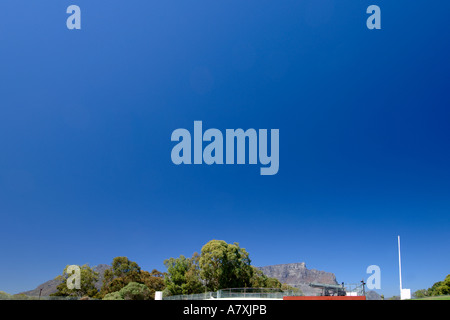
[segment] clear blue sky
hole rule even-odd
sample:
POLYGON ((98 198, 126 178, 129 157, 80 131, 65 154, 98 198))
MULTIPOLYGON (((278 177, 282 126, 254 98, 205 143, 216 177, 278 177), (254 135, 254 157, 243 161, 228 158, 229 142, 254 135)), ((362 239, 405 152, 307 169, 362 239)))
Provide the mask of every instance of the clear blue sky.
POLYGON ((15 293, 33 288, 61 273, 65 265, 110 263, 115 256, 126 255, 147 270, 164 269, 163 259, 191 254, 212 238, 238 243, 249 251, 253 264, 258 266, 306 261, 308 267, 335 273, 339 282, 355 283, 362 279, 369 264, 381 266, 381 292, 388 296, 398 294, 397 234, 402 237, 404 287, 414 290, 429 287, 450 273, 449 238, 450 186, 450 62, 449 1, 321 0, 112 1, 62 0, 29 1, 1 0, 0 13, 0 290, 15 293), (202 119, 204 128, 280 129, 280 170, 275 176, 259 176, 259 165, 175 166, 171 161, 171 132, 179 127, 193 130, 193 121, 202 119), (73 3, 82 9, 82 30, 70 32, 66 27, 66 8, 73 3), (371 31, 366 28, 366 8, 373 3, 382 7, 382 29, 371 31))

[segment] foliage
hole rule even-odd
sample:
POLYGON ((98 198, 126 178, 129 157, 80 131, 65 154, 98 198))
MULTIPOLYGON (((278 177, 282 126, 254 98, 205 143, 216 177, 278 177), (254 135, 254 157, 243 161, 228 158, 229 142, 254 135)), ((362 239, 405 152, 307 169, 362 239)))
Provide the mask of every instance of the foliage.
POLYGON ((444 295, 442 296, 436 296, 428 297, 417 299, 418 300, 450 300, 450 295, 444 295))
POLYGON ((124 287, 119 291, 106 294, 103 300, 151 300, 151 291, 146 285, 135 282, 130 282, 124 287))
POLYGON ((437 281, 439 282, 434 283, 432 287, 428 288, 428 296, 433 296, 437 295, 438 288, 441 287, 442 283, 442 281, 437 281))
POLYGON ((158 291, 162 291, 165 289, 164 274, 155 269, 150 273, 147 271, 141 271, 140 282, 141 283, 145 285, 150 291, 150 298, 153 299, 155 298, 155 292, 158 291))
POLYGON ((299 288, 296 288, 280 282, 278 279, 274 278, 267 277, 261 270, 257 268, 252 266, 253 270, 253 275, 251 279, 251 286, 254 288, 280 289, 282 291, 291 291, 297 295, 303 295, 303 294, 299 288))
POLYGON ((103 298, 103 300, 124 300, 122 296, 119 292, 114 292, 106 294, 103 298))
POLYGON ((148 287, 143 284, 138 283, 134 282, 131 282, 126 286, 119 291, 124 300, 150 300, 151 298, 151 293, 148 287))
POLYGON ((11 299, 11 295, 5 292, 1 291, 0 292, 0 300, 7 300, 11 299))
POLYGON ((221 289, 250 287, 257 288, 273 288, 285 291, 289 290, 301 295, 301 291, 297 288, 291 287, 274 278, 269 278, 258 268, 251 266, 251 261, 248 252, 244 249, 239 247, 239 243, 229 244, 221 240, 211 240, 203 246, 199 256, 196 252, 190 259, 182 255, 178 258, 171 258, 164 261, 167 271, 165 282, 166 287, 164 291, 164 296, 179 295, 184 295, 200 293, 207 291, 216 291, 221 289))
POLYGON ((259 269, 255 267, 252 266, 253 270, 253 274, 251 280, 251 286, 255 288, 263 288, 267 287, 267 283, 269 278, 259 269))
POLYGON ((203 246, 199 261, 201 279, 205 281, 206 288, 211 291, 216 291, 220 289, 229 288, 250 287, 253 274, 253 269, 250 264, 251 262, 249 255, 244 248, 240 248, 238 243, 229 244, 222 240, 212 240, 203 246))
POLYGON ((416 298, 421 298, 428 297, 428 290, 424 289, 420 289, 422 290, 418 290, 413 293, 413 297, 416 298))
MULTIPOLYGON (((112 293, 119 292, 131 283, 137 283, 145 286, 146 290, 148 290, 148 299, 154 299, 155 291, 163 291, 165 286, 164 281, 164 274, 154 269, 151 273, 147 271, 142 271, 137 263, 129 260, 127 257, 115 257, 113 260, 111 269, 105 270, 103 283, 101 291, 101 297, 106 298, 107 295, 112 293)), ((117 297, 117 295, 110 295, 107 299, 112 299, 117 297)))
POLYGON ((75 296, 80 297, 85 296, 97 298, 99 295, 97 288, 96 289, 95 284, 98 280, 98 273, 96 272, 86 264, 80 267, 80 289, 69 289, 67 286, 67 280, 73 273, 69 274, 67 270, 69 266, 65 266, 62 274, 54 279, 61 281, 57 288, 57 292, 50 295, 53 296, 75 296))
POLYGON ((257 268, 252 266, 253 270, 253 275, 251 279, 251 286, 254 288, 270 288, 279 289, 283 291, 292 291, 298 295, 302 295, 302 293, 300 289, 281 283, 278 279, 274 278, 267 277, 261 270, 257 268))
POLYGON ((109 293, 117 292, 126 286, 129 282, 139 282, 140 280, 141 269, 137 263, 133 261, 131 261, 126 257, 121 256, 113 258, 112 267, 113 268, 105 270, 104 275, 103 284, 101 290, 101 296, 104 297, 109 293))
POLYGON ((439 281, 433 284, 433 286, 427 289, 422 289, 417 291, 413 293, 413 297, 420 299, 421 298, 433 297, 445 295, 450 295, 450 274, 446 276, 446 277, 443 281, 439 281))
POLYGON ((450 293, 450 274, 446 276, 446 278, 442 281, 436 282, 432 287, 428 289, 428 295, 431 296, 449 295, 450 293))
POLYGON ((141 272, 141 269, 137 263, 128 259, 127 257, 117 257, 113 259, 112 266, 112 272, 115 277, 123 277, 132 275, 137 274, 141 272))
POLYGON ((200 279, 199 255, 195 253, 191 258, 187 258, 182 255, 178 258, 171 258, 164 261, 164 264, 167 269, 167 274, 165 278, 165 284, 166 288, 164 292, 165 295, 184 295, 204 292, 204 286, 200 279))

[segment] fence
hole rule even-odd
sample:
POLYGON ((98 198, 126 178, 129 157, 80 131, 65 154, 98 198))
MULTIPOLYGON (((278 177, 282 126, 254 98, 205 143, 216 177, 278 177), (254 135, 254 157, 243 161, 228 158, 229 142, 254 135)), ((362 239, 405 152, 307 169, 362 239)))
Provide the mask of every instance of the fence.
POLYGON ((163 297, 163 300, 201 300, 224 299, 277 299, 282 300, 284 296, 290 296, 299 295, 294 291, 283 291, 279 289, 273 288, 231 288, 227 289, 222 289, 215 292, 207 292, 199 294, 183 295, 179 295, 163 297))

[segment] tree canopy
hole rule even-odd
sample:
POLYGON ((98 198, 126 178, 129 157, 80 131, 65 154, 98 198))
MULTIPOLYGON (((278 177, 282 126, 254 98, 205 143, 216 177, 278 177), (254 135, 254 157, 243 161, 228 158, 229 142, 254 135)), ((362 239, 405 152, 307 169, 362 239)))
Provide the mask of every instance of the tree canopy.
POLYGON ((202 247, 199 261, 201 278, 203 279, 208 290, 215 291, 225 288, 229 288, 250 287, 253 270, 248 252, 244 248, 240 248, 238 243, 229 244, 222 240, 211 240, 202 247))
POLYGON ((130 282, 124 287, 119 291, 114 292, 106 294, 103 300, 151 300, 151 292, 146 285, 135 282, 130 282))
POLYGON ((67 280, 73 273, 69 274, 68 269, 69 266, 65 266, 62 274, 55 279, 61 281, 57 288, 57 292, 50 296, 76 296, 80 297, 84 296, 93 297, 99 297, 98 291, 95 285, 98 280, 98 273, 96 272, 86 264, 80 267, 80 289, 75 288, 70 290, 67 286, 67 280))
POLYGON ((108 295, 120 291, 131 283, 135 283, 143 285, 148 289, 148 299, 154 299, 155 291, 163 291, 165 286, 164 281, 164 274, 155 269, 151 273, 147 271, 142 271, 139 265, 135 262, 130 260, 126 257, 121 256, 113 259, 112 268, 105 270, 103 284, 100 295, 104 298, 108 295))
POLYGON ((433 284, 431 288, 418 290, 412 294, 416 298, 422 298, 436 296, 445 295, 449 295, 450 293, 450 274, 446 276, 446 277, 443 281, 439 281, 433 284))
POLYGON ((186 295, 231 288, 271 288, 296 291, 301 294, 299 290, 282 283, 276 279, 268 277, 259 269, 251 265, 249 253, 237 243, 230 244, 222 240, 210 240, 201 249, 200 254, 195 253, 189 258, 181 255, 177 258, 170 258, 164 261, 167 271, 165 274, 154 269, 150 272, 142 270, 138 264, 123 256, 115 257, 111 264, 111 268, 104 270, 102 288, 100 291, 95 287, 100 275, 87 265, 81 266, 81 289, 67 289, 67 278, 72 275, 68 273, 68 265, 63 271, 62 275, 56 277, 61 281, 54 296, 86 296, 94 298, 102 298, 106 300, 143 300, 154 299, 156 291, 163 291, 165 296, 176 295, 186 295))
POLYGON ((111 265, 111 269, 105 270, 102 288, 101 289, 101 295, 103 298, 106 294, 118 291, 125 287, 128 283, 132 282, 136 282, 140 280, 141 269, 137 263, 128 259, 128 258, 123 256, 119 256, 114 258, 111 265))
POLYGON ((167 269, 167 275, 165 279, 166 291, 164 292, 168 295, 185 295, 199 293, 204 291, 205 287, 200 279, 199 255, 195 253, 191 258, 187 258, 182 255, 178 258, 171 258, 164 261, 164 263, 167 269))
POLYGON ((216 291, 221 289, 249 287, 258 288, 277 288, 281 290, 290 290, 298 292, 300 290, 287 286, 276 279, 267 277, 262 271, 252 266, 249 254, 245 249, 240 247, 238 243, 229 244, 222 240, 211 240, 202 247, 200 255, 196 253, 189 259, 182 255, 180 257, 167 259, 163 262, 167 268, 167 274, 165 278, 165 282, 166 288, 163 295, 183 295, 199 293, 207 291, 216 291))

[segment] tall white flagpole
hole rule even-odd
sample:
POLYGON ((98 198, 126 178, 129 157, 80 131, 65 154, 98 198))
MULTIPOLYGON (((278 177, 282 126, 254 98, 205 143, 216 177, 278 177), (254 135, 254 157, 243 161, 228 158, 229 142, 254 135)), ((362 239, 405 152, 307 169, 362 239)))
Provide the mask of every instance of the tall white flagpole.
POLYGON ((400 244, 400 236, 398 236, 398 246, 399 262, 399 271, 400 287, 400 293, 402 290, 402 283, 401 266, 401 261, 400 244))

